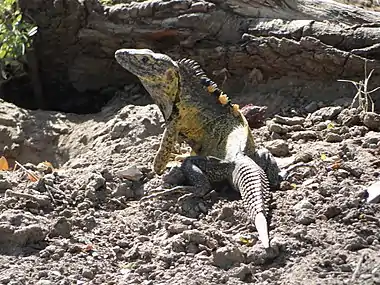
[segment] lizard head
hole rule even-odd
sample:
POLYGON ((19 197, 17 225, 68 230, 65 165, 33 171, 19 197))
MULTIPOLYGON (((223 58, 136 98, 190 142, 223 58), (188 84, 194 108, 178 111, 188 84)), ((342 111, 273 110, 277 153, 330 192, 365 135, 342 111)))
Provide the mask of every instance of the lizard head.
POLYGON ((158 106, 163 114, 166 121, 169 118, 171 114, 179 92, 179 69, 178 64, 167 55, 156 53, 148 49, 120 49, 115 52, 116 60, 122 67, 138 77, 151 96, 154 101, 158 106))

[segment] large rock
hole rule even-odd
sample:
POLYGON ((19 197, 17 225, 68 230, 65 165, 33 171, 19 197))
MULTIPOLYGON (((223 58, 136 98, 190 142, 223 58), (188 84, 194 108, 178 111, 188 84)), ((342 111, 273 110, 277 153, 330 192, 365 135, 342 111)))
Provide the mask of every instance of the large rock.
MULTIPOLYGON (((337 84, 331 91, 335 91, 343 85, 335 79, 362 77, 363 69, 363 57, 369 58, 368 69, 380 69, 380 55, 376 46, 380 40, 380 27, 363 24, 379 20, 380 13, 361 9, 331 1, 299 1, 290 7, 283 1, 248 1, 239 0, 223 1, 159 0, 122 3, 106 7, 96 0, 71 0, 61 1, 19 0, 20 6, 35 22, 39 29, 35 44, 45 95, 48 99, 47 106, 56 109, 67 109, 71 103, 77 106, 99 104, 109 87, 119 87, 137 79, 120 67, 113 58, 115 50, 122 47, 148 48, 170 54, 173 58, 190 57, 198 61, 217 82, 222 82, 227 74, 221 71, 226 68, 229 79, 224 86, 225 90, 239 93, 244 85, 254 85, 283 77, 306 79, 300 86, 306 86, 302 96, 328 94, 314 88, 306 80, 320 81, 323 89, 326 84, 337 84), (252 72, 261 75, 252 79, 252 72), (78 99, 77 92, 83 93, 78 99)), ((352 88, 340 91, 352 97, 352 88)), ((284 87, 292 83, 291 79, 280 83, 284 87)), ((270 83, 262 90, 270 93, 270 83)), ((295 93, 292 87, 287 95, 295 93)))

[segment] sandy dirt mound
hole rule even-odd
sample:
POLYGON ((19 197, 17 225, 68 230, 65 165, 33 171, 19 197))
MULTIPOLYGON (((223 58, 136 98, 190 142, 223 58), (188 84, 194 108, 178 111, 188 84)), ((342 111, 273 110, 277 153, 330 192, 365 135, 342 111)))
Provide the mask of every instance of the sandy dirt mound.
POLYGON ((13 171, 0 171, 0 258, 1 284, 254 284, 380 284, 380 205, 366 203, 366 187, 378 180, 380 161, 379 115, 370 113, 364 117, 356 111, 337 106, 321 108, 305 117, 275 117, 266 121, 266 125, 254 131, 258 143, 266 145, 278 158, 281 165, 302 162, 311 166, 294 170, 288 180, 272 195, 270 233, 273 247, 267 252, 257 240, 257 233, 245 214, 239 195, 227 189, 213 192, 203 199, 191 199, 179 204, 176 196, 139 203, 140 196, 163 184, 160 178, 151 171, 151 166, 164 126, 161 115, 155 105, 138 106, 120 96, 114 99, 99 113, 92 115, 80 115, 24 110, 4 102, 0 104, 1 137, 0 143, 12 168, 16 161, 43 179, 33 182, 20 167, 13 171), (56 169, 42 168, 40 162, 50 161, 56 169))

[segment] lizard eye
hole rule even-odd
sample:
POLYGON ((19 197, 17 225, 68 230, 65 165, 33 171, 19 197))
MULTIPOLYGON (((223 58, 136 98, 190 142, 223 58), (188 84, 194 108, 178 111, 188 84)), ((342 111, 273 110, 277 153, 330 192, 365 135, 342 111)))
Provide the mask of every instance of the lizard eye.
POLYGON ((143 58, 141 59, 144 64, 146 64, 149 60, 147 56, 143 56, 145 57, 141 57, 143 58))

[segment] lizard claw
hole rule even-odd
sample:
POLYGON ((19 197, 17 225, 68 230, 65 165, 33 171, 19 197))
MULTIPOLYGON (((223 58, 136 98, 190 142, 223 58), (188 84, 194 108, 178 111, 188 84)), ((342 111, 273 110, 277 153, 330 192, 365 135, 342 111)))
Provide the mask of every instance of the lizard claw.
POLYGON ((197 195, 193 193, 188 193, 186 194, 185 194, 180 197, 179 197, 177 201, 180 203, 181 203, 188 199, 196 197, 197 195))
POLYGON ((189 154, 179 154, 175 156, 174 160, 177 162, 181 162, 189 156, 191 155, 189 154))
POLYGON ((176 187, 168 189, 160 190, 156 189, 151 191, 152 194, 149 195, 141 198, 140 201, 144 201, 156 198, 158 198, 174 194, 183 193, 185 193, 184 197, 188 195, 193 193, 186 193, 188 192, 192 190, 193 190, 194 187, 192 186, 176 186, 176 187))

